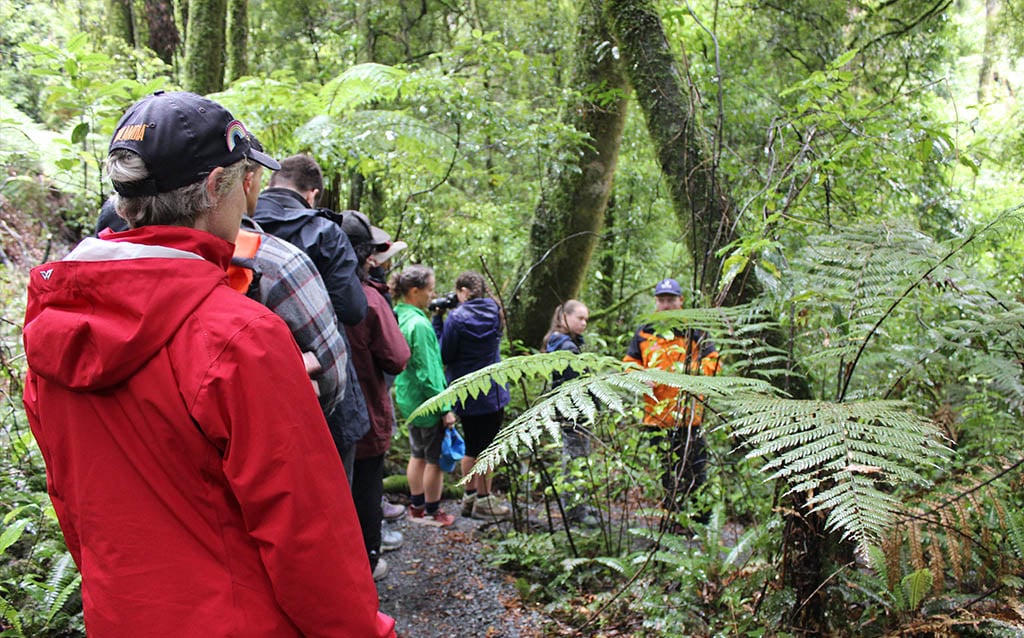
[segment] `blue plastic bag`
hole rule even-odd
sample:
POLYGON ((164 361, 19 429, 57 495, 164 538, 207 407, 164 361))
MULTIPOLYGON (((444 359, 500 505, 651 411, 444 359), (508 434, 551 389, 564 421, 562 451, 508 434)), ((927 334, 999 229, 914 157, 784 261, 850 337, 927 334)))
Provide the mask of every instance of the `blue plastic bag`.
POLYGON ((465 441, 455 427, 447 429, 442 444, 439 465, 444 472, 451 472, 455 470, 456 465, 463 457, 465 453, 465 441))

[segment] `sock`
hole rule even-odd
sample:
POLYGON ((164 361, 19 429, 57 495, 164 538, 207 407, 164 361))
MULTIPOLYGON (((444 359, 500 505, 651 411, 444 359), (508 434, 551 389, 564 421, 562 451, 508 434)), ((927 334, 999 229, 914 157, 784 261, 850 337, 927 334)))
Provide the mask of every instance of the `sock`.
POLYGON ((425 502, 426 514, 431 515, 435 514, 439 511, 440 501, 433 502, 425 502))
POLYGON ((465 493, 465 497, 470 498, 475 497, 477 494, 477 490, 466 490, 465 493))
POLYGON ((415 494, 411 495, 411 505, 418 509, 423 507, 425 503, 425 495, 421 493, 422 494, 415 494))

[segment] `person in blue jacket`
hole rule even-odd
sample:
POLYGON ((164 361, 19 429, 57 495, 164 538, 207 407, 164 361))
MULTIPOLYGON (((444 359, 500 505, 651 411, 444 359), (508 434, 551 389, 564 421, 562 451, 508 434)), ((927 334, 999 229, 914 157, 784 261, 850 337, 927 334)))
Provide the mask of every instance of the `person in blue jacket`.
MULTIPOLYGON (((583 333, 586 329, 589 318, 589 310, 586 305, 576 299, 570 299, 557 306, 553 314, 549 330, 542 343, 542 351, 548 353, 559 351, 567 351, 579 355, 583 344, 583 333)), ((570 486, 573 481, 568 470, 568 463, 577 458, 589 456, 591 447, 588 433, 576 421, 565 421, 561 422, 563 455, 563 473, 570 486)), ((570 489, 564 499, 574 504, 567 511, 567 515, 571 521, 588 526, 597 525, 596 508, 581 502, 581 496, 570 489)), ((554 372, 552 382, 553 389, 579 376, 578 372, 571 368, 566 368, 562 373, 554 372)))
MULTIPOLYGON (((440 311, 433 318, 435 330, 439 329, 442 360, 446 368, 446 376, 449 382, 501 360, 500 347, 503 331, 502 311, 498 303, 490 297, 483 276, 477 272, 467 271, 459 275, 455 284, 455 292, 459 303, 444 322, 440 311)), ((492 443, 504 422, 504 409, 510 399, 507 388, 493 382, 489 392, 456 404, 453 409, 462 422, 467 451, 461 461, 461 468, 464 476, 469 474, 479 455, 492 443)), ((491 491, 492 474, 475 474, 468 483, 462 502, 462 515, 493 522, 508 519, 510 512, 509 507, 500 503, 491 491)))

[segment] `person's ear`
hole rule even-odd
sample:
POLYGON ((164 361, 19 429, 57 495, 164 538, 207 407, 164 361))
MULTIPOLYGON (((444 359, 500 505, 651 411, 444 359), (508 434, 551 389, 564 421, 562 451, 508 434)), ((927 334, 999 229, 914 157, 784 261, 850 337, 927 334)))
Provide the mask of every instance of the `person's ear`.
POLYGON ((258 171, 247 171, 244 175, 242 185, 243 183, 243 190, 247 196, 255 186, 255 178, 258 171))
POLYGON ((206 189, 211 201, 216 202, 217 200, 218 187, 223 176, 224 171, 223 167, 216 167, 207 177, 205 183, 206 189))
POLYGON ((319 189, 312 189, 305 192, 304 197, 310 207, 315 207, 320 191, 319 189))

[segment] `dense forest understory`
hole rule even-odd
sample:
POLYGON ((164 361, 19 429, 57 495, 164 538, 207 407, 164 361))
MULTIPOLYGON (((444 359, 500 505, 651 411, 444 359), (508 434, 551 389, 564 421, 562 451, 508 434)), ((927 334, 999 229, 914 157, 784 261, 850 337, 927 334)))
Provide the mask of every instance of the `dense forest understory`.
MULTIPOLYGON (((499 381, 512 393, 505 428, 477 464, 496 469, 501 493, 513 506, 513 520, 459 539, 503 585, 501 602, 523 635, 975 636, 1024 634, 1024 374, 1024 238, 1022 223, 1024 4, 1016 0, 691 0, 581 0, 577 2, 350 0, 6 0, 0 6, 0 240, 4 308, 0 346, 5 404, 0 429, 0 626, 3 636, 83 636, 80 580, 47 495, 44 465, 21 406, 25 365, 21 336, 28 269, 63 255, 95 229, 97 212, 112 190, 101 169, 118 116, 136 99, 159 89, 196 91, 226 105, 277 159, 308 151, 324 168, 324 206, 358 210, 407 246, 395 267, 421 262, 435 269, 440 294, 467 268, 483 272, 507 316, 502 363, 456 382, 419 409, 430 412, 499 381), (675 387, 704 406, 709 481, 676 513, 663 511, 659 438, 640 425, 645 397, 654 384, 675 387), (621 362, 637 325, 654 321, 659 331, 702 329, 714 340, 723 367, 716 377, 636 368, 621 362), (539 354, 553 309, 573 297, 591 309, 582 355, 539 354), (652 287, 667 276, 682 283, 684 308, 653 316, 652 287), (591 443, 591 453, 570 462, 561 455, 562 423, 577 423, 591 443), (566 494, 587 502, 596 518, 583 530, 561 524, 566 494), (569 367, 581 376, 552 390, 551 377, 569 367)), ((407 425, 400 423, 389 459, 389 481, 404 474, 407 425)), ((476 585, 453 574, 443 595, 468 597, 476 585)), ((495 624, 486 635, 515 635, 495 624)))

